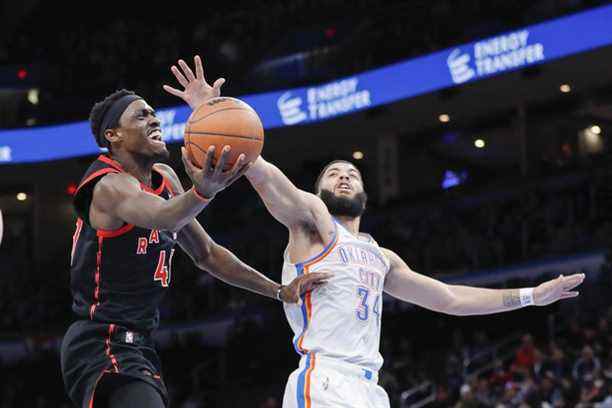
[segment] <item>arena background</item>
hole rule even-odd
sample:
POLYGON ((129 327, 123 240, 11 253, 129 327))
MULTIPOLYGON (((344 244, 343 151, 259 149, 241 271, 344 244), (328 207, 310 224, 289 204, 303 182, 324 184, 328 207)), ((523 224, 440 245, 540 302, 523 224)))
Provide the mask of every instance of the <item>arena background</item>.
MULTIPOLYGON (((163 83, 173 83, 169 67, 179 59, 202 54, 207 78, 227 77, 222 94, 244 98, 258 110, 266 128, 265 157, 279 166, 300 187, 310 190, 319 170, 331 158, 351 159, 362 169, 370 199, 362 229, 402 256, 414 270, 450 282, 499 287, 530 285, 561 273, 586 272, 580 298, 551 306, 486 317, 448 317, 385 298, 382 349, 386 361, 380 378, 395 407, 581 407, 612 406, 612 280, 608 256, 611 240, 609 135, 612 130, 612 3, 593 0, 486 1, 482 0, 380 1, 306 0, 157 5, 116 2, 70 4, 70 13, 56 3, 31 0, 0 4, 0 206, 6 223, 0 254, 0 407, 69 407, 60 376, 58 349, 63 333, 71 321, 68 262, 75 219, 70 198, 84 170, 97 153, 85 121, 93 103, 118 88, 134 89, 161 111, 173 166, 186 182, 179 158, 180 138, 188 110, 160 88, 163 83)), ((285 381, 299 361, 290 344, 291 333, 278 303, 226 285, 196 270, 182 252, 175 257, 171 290, 162 309, 162 326, 156 335, 174 407, 279 407, 285 381)), ((247 182, 242 179, 221 194, 198 218, 212 236, 252 265, 278 281, 287 232, 271 218, 247 182)))

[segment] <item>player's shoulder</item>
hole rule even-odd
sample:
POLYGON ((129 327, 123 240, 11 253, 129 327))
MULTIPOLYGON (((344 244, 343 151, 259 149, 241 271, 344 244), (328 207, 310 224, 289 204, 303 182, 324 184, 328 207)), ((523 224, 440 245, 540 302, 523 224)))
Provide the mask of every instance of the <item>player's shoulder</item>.
POLYGON ((380 246, 379 247, 378 247, 380 250, 390 261, 394 260, 399 257, 395 252, 387 248, 380 246))
POLYGON ((94 198, 97 196, 107 196, 112 197, 116 195, 133 191, 139 191, 140 189, 138 180, 134 177, 126 173, 109 173, 102 176, 96 183, 93 189, 94 198))
POLYGON ((170 184, 172 191, 179 192, 185 191, 180 180, 174 169, 170 166, 164 163, 156 163, 153 165, 153 169, 160 173, 170 184))

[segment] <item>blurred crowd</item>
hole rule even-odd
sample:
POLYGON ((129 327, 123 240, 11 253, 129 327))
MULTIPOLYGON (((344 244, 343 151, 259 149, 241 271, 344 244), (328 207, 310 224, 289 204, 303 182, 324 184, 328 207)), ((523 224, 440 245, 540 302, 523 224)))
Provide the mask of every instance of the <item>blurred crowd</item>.
POLYGON ((610 269, 608 265, 598 279, 591 282, 581 289, 582 298, 578 303, 558 308, 556 315, 548 317, 548 322, 555 321, 545 332, 540 331, 537 335, 523 334, 517 348, 506 354, 487 354, 487 334, 481 333, 480 342, 466 343, 460 338, 447 351, 446 378, 442 378, 437 388, 435 402, 427 406, 436 407, 476 408, 535 407, 549 408, 556 407, 612 407, 612 332, 612 303, 609 298, 611 286, 610 269), (477 351, 481 359, 490 362, 471 375, 459 375, 464 369, 462 363, 473 350, 477 351))
MULTIPOLYGON (((391 309, 385 311, 381 348, 385 361, 379 382, 387 390, 393 407, 406 407, 431 393, 432 398, 427 407, 485 408, 609 407, 612 397, 612 301, 608 295, 612 289, 611 265, 605 265, 601 271, 590 276, 582 287, 580 298, 543 308, 528 308, 501 315, 463 318, 443 315, 416 308, 401 312, 391 309), (426 381, 432 384, 427 393, 414 400, 403 399, 405 392, 426 381)), ((263 310, 264 319, 251 318, 246 308, 234 315, 226 344, 214 347, 202 343, 199 334, 177 335, 169 346, 161 347, 164 375, 174 406, 179 408, 232 407, 280 408, 286 377, 296 368, 298 359, 290 343, 291 335, 278 305, 271 301, 263 310)), ((30 341, 31 352, 27 360, 16 364, 3 364, 3 371, 13 373, 0 383, 0 407, 29 406, 39 408, 68 407, 59 376, 57 343, 42 337, 30 341)), ((530 286, 538 283, 533 281, 504 282, 503 287, 530 286)), ((538 282, 549 277, 541 276, 538 282)))
POLYGON ((418 209, 412 209, 400 203, 385 212, 382 221, 376 229, 376 236, 380 235, 392 242, 391 246, 417 270, 438 274, 454 273, 489 268, 546 257, 606 247, 610 245, 612 224, 607 219, 608 205, 598 199, 599 192, 608 188, 599 182, 595 173, 584 173, 580 178, 559 176, 553 185, 544 181, 517 189, 507 185, 489 188, 471 196, 448 194, 448 198, 441 203, 420 205, 418 209))

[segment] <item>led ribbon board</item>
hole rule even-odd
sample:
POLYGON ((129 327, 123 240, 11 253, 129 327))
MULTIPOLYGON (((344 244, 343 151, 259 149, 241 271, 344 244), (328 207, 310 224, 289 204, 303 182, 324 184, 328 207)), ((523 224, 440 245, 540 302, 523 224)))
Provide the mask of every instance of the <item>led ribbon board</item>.
MULTIPOLYGON (((358 111, 492 76, 612 44, 612 6, 605 6, 508 32, 413 59, 319 85, 252 95, 240 96, 258 112, 266 129, 317 122, 358 111)), ((9 164, 44 161, 96 154, 100 152, 85 121, 66 125, 0 131, 0 164, 9 164)), ((185 106, 157 111, 164 129, 164 138, 167 142, 182 141, 184 125, 190 113, 190 109, 185 106)))

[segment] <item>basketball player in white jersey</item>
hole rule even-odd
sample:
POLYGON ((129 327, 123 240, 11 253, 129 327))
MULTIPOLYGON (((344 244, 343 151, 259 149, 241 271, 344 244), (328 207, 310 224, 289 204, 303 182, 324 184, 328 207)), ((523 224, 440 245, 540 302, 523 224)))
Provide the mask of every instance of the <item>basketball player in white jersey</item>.
POLYGON ((283 400, 283 408, 389 408, 387 393, 377 384, 379 370, 383 362, 379 349, 383 292, 403 301, 410 302, 434 311, 455 315, 478 315, 508 311, 529 305, 544 306, 559 300, 577 296, 578 292, 572 290, 584 280, 584 274, 559 277, 533 288, 511 289, 487 289, 446 284, 415 272, 393 251, 380 247, 372 237, 359 231, 360 222, 367 200, 360 172, 351 162, 334 160, 323 169, 315 185, 315 194, 300 190, 275 166, 259 157, 246 174, 271 214, 289 229, 289 242, 285 253, 282 281, 288 283, 297 276, 323 270, 334 273, 327 284, 304 295, 302 304, 284 304, 287 319, 295 334, 293 344, 301 358, 299 368, 290 375, 283 400))

